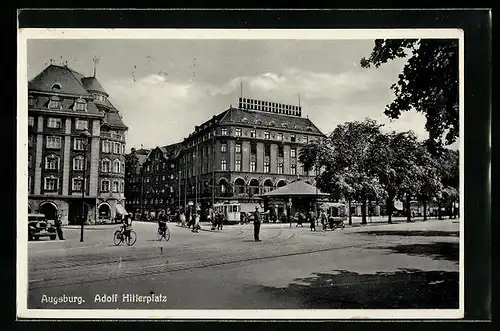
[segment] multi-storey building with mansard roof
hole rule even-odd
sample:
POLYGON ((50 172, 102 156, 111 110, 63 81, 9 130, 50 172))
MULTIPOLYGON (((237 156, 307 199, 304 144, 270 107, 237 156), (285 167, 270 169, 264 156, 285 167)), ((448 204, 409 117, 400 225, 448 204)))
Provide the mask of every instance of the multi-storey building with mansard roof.
POLYGON ((124 188, 126 133, 128 128, 123 122, 118 110, 108 99, 108 95, 95 76, 87 77, 68 67, 51 64, 28 83, 28 117, 29 121, 28 168, 29 202, 28 211, 44 213, 48 218, 54 218, 60 215, 64 224, 78 224, 83 214, 86 221, 94 222, 99 221, 108 222, 125 213, 124 188), (84 193, 84 210, 82 214, 82 193, 84 193), (86 129, 89 134, 88 138, 82 134, 86 129))

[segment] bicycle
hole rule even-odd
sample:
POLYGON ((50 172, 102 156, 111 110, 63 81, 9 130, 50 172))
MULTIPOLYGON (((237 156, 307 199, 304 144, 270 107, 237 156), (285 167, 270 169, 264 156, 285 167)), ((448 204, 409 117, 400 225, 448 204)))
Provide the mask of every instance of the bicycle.
POLYGON ((171 236, 170 235, 170 231, 168 227, 169 226, 165 224, 165 228, 158 228, 157 235, 159 241, 161 241, 164 237, 166 241, 169 241, 171 236))
POLYGON ((129 246, 130 246, 134 245, 137 239, 137 235, 136 235, 135 231, 131 230, 128 231, 128 236, 126 233, 125 235, 124 227, 120 229, 115 231, 113 238, 114 244, 117 246, 124 242, 129 246))

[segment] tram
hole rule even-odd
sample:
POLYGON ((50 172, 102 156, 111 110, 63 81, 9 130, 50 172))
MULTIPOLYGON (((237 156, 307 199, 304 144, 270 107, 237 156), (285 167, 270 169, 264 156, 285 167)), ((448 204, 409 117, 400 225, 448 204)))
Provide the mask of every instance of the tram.
POLYGON ((259 207, 261 210, 259 203, 252 203, 230 202, 225 202, 223 203, 218 203, 214 204, 213 208, 215 213, 220 213, 224 215, 227 223, 230 224, 235 224, 240 222, 242 216, 247 217, 251 215, 255 211, 255 207, 259 207))

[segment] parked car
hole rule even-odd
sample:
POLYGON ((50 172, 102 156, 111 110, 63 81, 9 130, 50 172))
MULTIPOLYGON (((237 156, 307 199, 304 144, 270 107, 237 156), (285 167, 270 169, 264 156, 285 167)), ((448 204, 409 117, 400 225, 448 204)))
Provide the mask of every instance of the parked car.
POLYGON ((51 221, 47 220, 44 214, 28 214, 28 240, 37 240, 41 237, 48 237, 52 240, 56 240, 56 230, 55 226, 51 221))

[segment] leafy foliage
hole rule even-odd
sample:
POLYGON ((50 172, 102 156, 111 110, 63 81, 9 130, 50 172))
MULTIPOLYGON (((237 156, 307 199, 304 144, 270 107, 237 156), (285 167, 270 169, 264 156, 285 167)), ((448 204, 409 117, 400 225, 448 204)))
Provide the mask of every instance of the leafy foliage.
POLYGON ((429 133, 429 138, 426 143, 429 150, 433 152, 442 148, 443 144, 449 145, 456 141, 459 134, 459 71, 458 40, 454 39, 376 39, 374 47, 369 57, 360 59, 361 67, 368 68, 372 65, 377 68, 391 60, 398 58, 409 58, 402 72, 398 76, 398 81, 391 86, 395 94, 395 100, 387 106, 384 112, 389 118, 398 119, 402 112, 413 110, 426 114, 426 129, 429 133))

